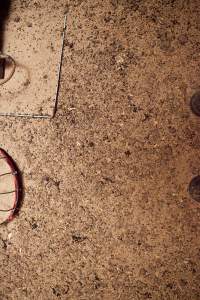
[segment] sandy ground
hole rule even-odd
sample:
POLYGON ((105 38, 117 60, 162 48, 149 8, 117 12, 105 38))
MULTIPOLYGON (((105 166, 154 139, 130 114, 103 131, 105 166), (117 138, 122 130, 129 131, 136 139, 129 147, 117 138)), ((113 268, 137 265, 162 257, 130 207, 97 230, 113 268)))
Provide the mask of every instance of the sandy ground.
POLYGON ((189 103, 191 95, 200 88, 200 9, 198 0, 136 1, 127 0, 83 1, 59 2, 68 9, 68 24, 64 55, 58 112, 54 120, 0 119, 0 134, 1 146, 9 151, 23 172, 25 195, 19 216, 12 222, 0 228, 0 299, 42 299, 98 300, 177 299, 200 299, 200 243, 199 239, 200 217, 200 205, 189 198, 187 190, 191 178, 199 173, 200 151, 200 119, 191 113, 189 103))

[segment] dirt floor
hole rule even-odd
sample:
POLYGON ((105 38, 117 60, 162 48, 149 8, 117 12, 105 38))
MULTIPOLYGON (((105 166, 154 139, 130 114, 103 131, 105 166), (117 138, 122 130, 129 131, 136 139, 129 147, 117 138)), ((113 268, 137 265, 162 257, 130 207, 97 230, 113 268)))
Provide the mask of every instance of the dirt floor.
POLYGON ((200 299, 200 241, 199 237, 200 221, 200 205, 189 197, 187 189, 190 180, 200 172, 200 119, 192 114, 189 104, 191 95, 200 88, 200 8, 198 0, 146 0, 107 0, 59 1, 68 10, 67 33, 65 44, 58 112, 53 120, 0 119, 0 134, 1 146, 11 154, 23 172, 25 195, 19 215, 10 224, 0 227, 0 299, 85 300, 192 299, 200 299))

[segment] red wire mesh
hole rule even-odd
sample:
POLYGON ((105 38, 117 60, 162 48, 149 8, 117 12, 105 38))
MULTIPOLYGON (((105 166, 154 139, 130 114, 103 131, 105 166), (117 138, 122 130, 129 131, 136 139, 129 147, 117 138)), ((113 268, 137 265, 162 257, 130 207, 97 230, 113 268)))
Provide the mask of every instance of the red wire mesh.
POLYGON ((9 190, 0 194, 0 208, 1 206, 1 195, 4 194, 4 195, 7 194, 13 193, 14 201, 14 203, 12 207, 6 210, 0 209, 0 212, 10 212, 5 221, 2 222, 7 222, 12 220, 18 207, 21 194, 20 179, 20 175, 17 167, 15 163, 11 157, 6 153, 6 151, 0 148, 0 159, 1 159, 5 160, 10 168, 11 172, 9 173, 0 174, 0 186, 1 184, 1 176, 8 175, 10 175, 9 174, 13 176, 15 190, 9 191, 9 190))

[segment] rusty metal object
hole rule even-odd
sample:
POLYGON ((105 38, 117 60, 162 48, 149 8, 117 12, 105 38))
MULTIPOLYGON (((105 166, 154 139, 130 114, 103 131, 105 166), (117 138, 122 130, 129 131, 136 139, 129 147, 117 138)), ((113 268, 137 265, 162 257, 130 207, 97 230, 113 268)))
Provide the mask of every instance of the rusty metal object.
POLYGON ((190 104, 191 105, 191 109, 195 115, 200 116, 200 91, 197 92, 192 96, 190 104))
POLYGON ((0 78, 0 86, 6 84, 13 76, 15 72, 16 68, 16 63, 14 59, 10 56, 5 54, 0 54, 0 61, 3 60, 4 60, 4 62, 2 66, 2 77, 4 78, 0 78))
POLYGON ((0 79, 4 79, 5 73, 5 59, 4 58, 0 58, 0 79))
POLYGON ((195 200, 199 202, 200 202, 200 177, 199 175, 195 177, 191 180, 191 181, 189 185, 189 193, 193 200, 195 200))

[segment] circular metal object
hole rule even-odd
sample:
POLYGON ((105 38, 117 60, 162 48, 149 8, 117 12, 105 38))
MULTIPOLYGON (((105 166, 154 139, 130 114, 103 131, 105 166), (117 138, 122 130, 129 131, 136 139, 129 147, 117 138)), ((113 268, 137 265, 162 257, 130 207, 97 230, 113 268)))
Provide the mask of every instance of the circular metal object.
POLYGON ((200 116, 200 91, 196 92, 192 97, 190 103, 191 109, 195 115, 196 114, 198 116, 200 116))
POLYGON ((11 56, 3 54, 0 53, 0 58, 5 60, 5 78, 1 79, 0 80, 0 85, 3 85, 9 81, 13 76, 15 72, 16 68, 16 63, 15 61, 11 56))
POLYGON ((189 185, 189 193, 193 200, 195 200, 199 202, 200 202, 200 176, 195 176, 197 177, 194 177, 191 181, 189 185))
POLYGON ((20 182, 19 173, 17 168, 16 165, 12 159, 4 150, 0 148, 0 224, 12 220, 12 219, 17 208, 19 203, 20 194, 21 194, 20 182))

